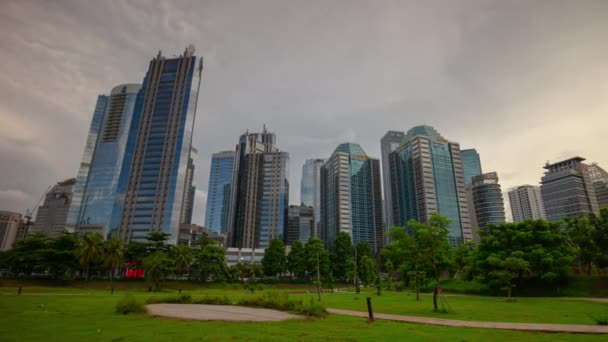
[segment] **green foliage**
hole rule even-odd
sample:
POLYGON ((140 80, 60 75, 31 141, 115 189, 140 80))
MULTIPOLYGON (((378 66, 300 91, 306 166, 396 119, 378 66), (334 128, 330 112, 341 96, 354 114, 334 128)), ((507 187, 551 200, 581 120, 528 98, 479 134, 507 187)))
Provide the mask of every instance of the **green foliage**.
POLYGON ((123 262, 124 250, 123 245, 121 240, 117 238, 111 238, 103 243, 103 262, 104 266, 110 271, 110 279, 113 280, 114 275, 115 271, 123 262))
POLYGON ((361 264, 358 270, 359 275, 361 280, 364 285, 368 286, 373 285, 376 279, 375 264, 374 259, 369 256, 365 255, 361 260, 361 264))
POLYGON ((319 265, 320 275, 322 279, 326 279, 330 278, 331 271, 330 266, 329 253, 325 250, 323 241, 318 238, 313 237, 308 240, 305 246, 305 261, 306 269, 309 279, 316 279, 317 273, 317 262, 319 265))
POLYGON ((218 280, 225 279, 228 275, 228 271, 225 262, 225 249, 215 243, 209 243, 207 244, 201 245, 201 249, 195 255, 195 259, 194 268, 200 281, 205 282, 211 279, 218 280))
POLYGON ((608 312, 604 312, 606 313, 592 314, 588 314, 588 315, 597 325, 601 325, 604 326, 608 325, 608 312))
POLYGON ((353 254, 354 250, 352 244, 351 239, 349 234, 345 232, 340 232, 336 237, 333 242, 330 249, 331 270, 334 277, 345 282, 354 271, 354 266, 352 262, 353 254))
POLYGON ((290 299, 286 293, 267 292, 260 296, 242 298, 238 301, 238 305, 267 308, 292 312, 307 315, 313 317, 323 317, 327 315, 326 309, 311 298, 310 300, 306 301, 302 298, 294 299, 290 299))
POLYGON ((585 272, 589 276, 592 272, 594 266, 599 269, 608 267, 608 208, 603 208, 598 215, 592 214, 580 216, 576 218, 568 218, 564 219, 563 231, 567 237, 567 243, 575 249, 576 257, 576 266, 579 272, 585 272))
POLYGON ((119 301, 116 305, 115 309, 116 313, 125 315, 131 313, 146 313, 147 311, 146 306, 136 300, 132 295, 127 295, 122 298, 119 301))
POLYGON ((274 277, 283 273, 286 271, 286 264, 285 247, 283 241, 278 239, 272 239, 268 248, 265 249, 265 253, 263 258, 261 261, 262 266, 265 275, 270 277, 274 277))
POLYGON ((150 297, 146 300, 146 304, 171 303, 172 304, 189 304, 193 303, 193 300, 191 295, 187 294, 181 294, 183 295, 169 296, 156 296, 150 297))
POLYGON ((103 239, 101 235, 97 233, 90 232, 83 235, 80 241, 80 245, 78 247, 75 251, 75 254, 80 264, 85 268, 86 274, 86 278, 89 279, 89 271, 91 266, 100 263, 103 259, 103 239))
POLYGON ((148 253, 161 252, 169 253, 170 246, 164 242, 172 235, 161 231, 153 231, 149 232, 146 238, 149 242, 147 244, 147 249, 148 253))
POLYGON ((232 305, 233 301, 227 296, 219 297, 221 296, 203 296, 205 297, 197 298, 193 299, 192 303, 195 304, 199 304, 218 305, 232 305))
POLYGON ((193 260, 193 255, 191 250, 189 246, 183 245, 177 245, 171 247, 171 256, 174 262, 174 266, 176 273, 180 275, 189 269, 193 260))
POLYGON ((172 260, 168 257, 166 253, 161 251, 157 251, 143 259, 143 264, 145 275, 146 281, 152 286, 153 290, 157 291, 161 289, 162 284, 165 280, 172 270, 172 260))
POLYGON ((293 274, 296 278, 301 280, 305 278, 306 272, 306 257, 304 245, 298 240, 292 244, 291 249, 287 258, 287 268, 289 272, 293 274))

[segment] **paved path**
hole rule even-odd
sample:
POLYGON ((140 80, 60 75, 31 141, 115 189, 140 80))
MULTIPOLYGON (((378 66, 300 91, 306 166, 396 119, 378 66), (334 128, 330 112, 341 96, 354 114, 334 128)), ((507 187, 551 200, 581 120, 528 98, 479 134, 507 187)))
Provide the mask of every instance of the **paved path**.
MULTIPOLYGON (((460 327, 481 328, 544 332, 588 333, 597 334, 608 334, 608 326, 584 325, 552 324, 520 323, 492 322, 469 321, 410 316, 374 313, 374 318, 402 322, 427 324, 436 325, 460 327)), ((335 309, 327 309, 329 313, 347 315, 361 317, 368 317, 367 312, 335 309)))
POLYGON ((149 314, 153 316, 159 316, 183 319, 196 320, 230 321, 255 322, 278 321, 303 317, 294 315, 280 311, 274 310, 225 305, 180 304, 151 304, 147 306, 149 314))

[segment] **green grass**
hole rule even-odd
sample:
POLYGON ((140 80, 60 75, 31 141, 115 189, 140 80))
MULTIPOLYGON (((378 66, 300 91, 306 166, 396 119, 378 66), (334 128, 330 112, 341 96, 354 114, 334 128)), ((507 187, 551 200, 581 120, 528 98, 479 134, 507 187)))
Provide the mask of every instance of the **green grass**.
POLYGON ((444 327, 380 321, 370 324, 361 318, 333 315, 323 319, 305 319, 266 323, 241 323, 184 321, 149 317, 142 314, 121 315, 114 313, 115 306, 122 296, 118 295, 112 296, 101 294, 89 296, 71 296, 53 294, 49 295, 0 295, 0 341, 43 341, 47 342, 60 341, 169 341, 174 340, 185 341, 291 341, 295 340, 308 341, 362 341, 403 340, 405 336, 410 341, 604 341, 606 336, 590 335, 551 334, 504 331, 499 330, 444 327))

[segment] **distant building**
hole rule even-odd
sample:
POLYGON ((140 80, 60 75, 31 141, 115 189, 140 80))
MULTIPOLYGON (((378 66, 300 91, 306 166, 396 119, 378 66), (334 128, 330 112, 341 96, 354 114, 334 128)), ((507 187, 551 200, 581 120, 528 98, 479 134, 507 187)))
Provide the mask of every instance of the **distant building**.
POLYGON ((193 224, 181 224, 179 230, 178 241, 177 243, 181 245, 194 246, 197 240, 202 236, 206 236, 213 240, 218 242, 221 246, 225 246, 225 241, 226 235, 217 233, 199 225, 193 224))
POLYGON ((228 247, 226 250, 226 263, 228 267, 234 266, 239 263, 254 264, 260 264, 265 254, 265 248, 242 248, 228 247))
POLYGON ((28 234, 33 233, 42 233, 49 236, 59 236, 65 230, 69 230, 67 224, 67 219, 73 195, 73 189, 76 182, 76 178, 72 178, 58 183, 47 192, 43 204, 38 208, 35 222, 28 234))
POLYGON ((384 222, 385 240, 388 236, 388 230, 395 224, 394 222, 392 194, 391 181, 390 154, 394 151, 398 149, 405 136, 405 133, 400 131, 388 131, 381 139, 381 152, 382 174, 383 200, 383 208, 384 216, 383 224, 384 222))
POLYGON ((212 231, 219 233, 226 234, 228 230, 228 226, 230 205, 230 198, 232 187, 233 170, 235 154, 235 151, 225 151, 212 154, 209 177, 207 198, 205 216, 205 226, 212 231))
POLYGON ((297 240, 305 242, 311 237, 313 237, 314 227, 314 211, 312 207, 303 204, 299 205, 290 205, 288 209, 287 229, 285 241, 285 245, 291 245, 297 240))
MULTIPOLYGON (((491 172, 472 177, 472 192, 475 211, 476 222, 479 229, 486 229, 489 224, 497 224, 504 223, 506 219, 504 206, 504 202, 498 177, 496 172, 491 172)), ((474 236, 478 241, 479 235, 475 229, 474 236)))
POLYGON ((12 249, 13 244, 17 239, 18 232, 23 223, 21 214, 8 211, 0 211, 0 251, 6 251, 12 249))
POLYGON ((455 142, 451 142, 440 135, 432 126, 418 126, 409 130, 399 148, 390 154, 391 181, 394 221, 397 226, 406 226, 408 221, 412 219, 422 222, 427 222, 432 213, 436 212, 450 219, 448 239, 452 245, 456 246, 462 243, 473 239, 471 223, 471 213, 468 204, 459 144, 455 142))
POLYGON ((261 133, 246 133, 240 136, 235 155, 229 216, 228 246, 240 248, 268 248, 271 239, 279 239, 283 240, 287 222, 287 212, 289 193, 289 184, 287 174, 289 157, 288 153, 279 151, 276 146, 276 136, 265 128, 261 133))
POLYGON ((588 166, 582 162, 586 159, 579 157, 575 157, 551 164, 547 163, 544 168, 547 170, 541 180, 541 191, 547 218, 550 221, 557 221, 566 217, 576 217, 582 214, 594 213, 598 215, 599 209, 588 166))
POLYGON ((359 144, 345 143, 338 146, 321 169, 321 224, 326 244, 330 245, 339 232, 345 232, 349 234, 354 244, 363 241, 368 242, 373 252, 377 252, 384 246, 384 234, 382 222, 382 211, 380 171, 379 161, 368 156, 359 144))
POLYGON ((461 156, 464 175, 464 179, 466 184, 470 184, 472 182, 472 178, 482 174, 482 169, 481 164, 480 157, 476 149, 465 149, 461 151, 461 156))
POLYGON ((589 166, 589 172, 594 189, 597 198, 598 204, 600 208, 608 206, 608 173, 598 165, 594 163, 589 166))
POLYGON ((540 189, 538 186, 527 185, 523 185, 510 189, 508 193, 513 220, 515 223, 527 220, 531 220, 546 219, 543 201, 540 189))
POLYGON ((314 211, 314 221, 313 229, 310 236, 321 237, 319 232, 320 218, 320 205, 321 191, 320 187, 321 179, 321 167, 324 163, 326 159, 307 159, 302 168, 301 190, 300 194, 301 202, 306 206, 312 207, 314 211))
POLYGON ((186 177, 186 188, 184 192, 184 196, 183 203, 181 209, 181 213, 182 211, 180 222, 183 224, 191 224, 194 210, 194 205, 196 190, 196 180, 198 177, 198 150, 192 146, 190 146, 190 153, 187 170, 186 177))

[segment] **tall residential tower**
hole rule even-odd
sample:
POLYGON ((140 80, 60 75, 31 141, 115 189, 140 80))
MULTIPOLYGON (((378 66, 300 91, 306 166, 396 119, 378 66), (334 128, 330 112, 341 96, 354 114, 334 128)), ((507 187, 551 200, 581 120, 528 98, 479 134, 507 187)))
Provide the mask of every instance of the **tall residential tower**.
POLYGON ((381 139, 381 152, 382 174, 383 200, 383 210, 385 237, 388 237, 388 229, 395 224, 392 210, 393 202, 392 197, 390 159, 389 157, 392 152, 398 149, 405 135, 405 132, 395 131, 388 131, 381 139))
POLYGON ((509 199, 513 220, 515 223, 527 220, 532 220, 545 219, 546 217, 540 189, 538 186, 527 185, 523 185, 510 189, 508 192, 509 199))
POLYGON ((204 226, 211 231, 218 233, 226 234, 228 229, 229 214, 230 206, 230 196, 232 189, 233 168, 235 155, 235 151, 222 151, 212 155, 209 177, 208 190, 205 217, 205 222, 204 226))

